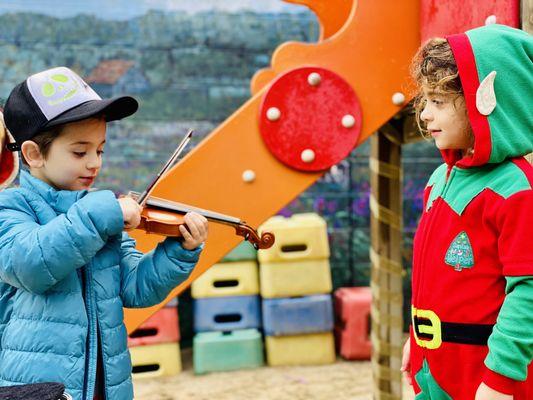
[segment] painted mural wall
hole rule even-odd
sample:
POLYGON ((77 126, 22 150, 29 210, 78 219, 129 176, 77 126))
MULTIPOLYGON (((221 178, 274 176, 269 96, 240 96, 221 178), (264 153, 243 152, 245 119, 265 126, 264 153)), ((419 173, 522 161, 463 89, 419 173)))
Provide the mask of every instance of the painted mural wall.
MULTIPOLYGON (((132 118, 109 126, 103 171, 96 185, 122 193, 132 190, 141 190, 169 156, 189 127, 196 130, 195 144, 248 99, 250 78, 258 69, 268 66, 272 53, 279 44, 291 40, 310 42, 317 40, 319 29, 315 16, 305 8, 275 0, 196 0, 94 0, 90 1, 36 0, 1 0, 0 8, 0 105, 4 102, 12 87, 31 74, 53 66, 64 65, 76 70, 103 97, 129 93, 140 99, 140 111, 132 118)), ((332 256, 331 261, 334 286, 367 285, 369 280, 369 194, 368 143, 353 151, 349 158, 333 168, 326 176, 280 212, 285 215, 313 210, 327 218, 332 256)), ((430 142, 404 147, 404 187, 405 267, 410 268, 412 238, 422 206, 422 190, 430 173, 442 161, 430 142)))

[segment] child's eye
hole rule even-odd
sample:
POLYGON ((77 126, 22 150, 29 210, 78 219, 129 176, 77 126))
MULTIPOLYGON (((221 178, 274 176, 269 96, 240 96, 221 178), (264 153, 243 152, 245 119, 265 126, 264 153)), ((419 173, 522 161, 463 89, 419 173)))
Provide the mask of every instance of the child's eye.
POLYGON ((100 156, 105 153, 104 152, 103 150, 99 150, 101 151, 97 151, 97 154, 100 156))
POLYGON ((72 152, 78 157, 82 157, 86 155, 86 152, 72 152))
POLYGON ((438 99, 433 99, 432 102, 433 104, 438 105, 442 105, 443 103, 443 101, 438 99))

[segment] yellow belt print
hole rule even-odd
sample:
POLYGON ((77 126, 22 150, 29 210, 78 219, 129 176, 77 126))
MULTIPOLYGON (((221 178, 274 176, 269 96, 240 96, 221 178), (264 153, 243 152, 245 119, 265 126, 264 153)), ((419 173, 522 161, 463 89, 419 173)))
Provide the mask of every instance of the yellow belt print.
POLYGON ((436 349, 440 347, 442 343, 441 321, 435 312, 428 310, 418 309, 412 306, 411 311, 412 320, 414 336, 417 345, 429 349, 436 349), (431 339, 422 339, 418 337, 417 331, 424 334, 431 335, 431 339), (429 324, 417 324, 414 319, 423 319, 429 321, 429 324))

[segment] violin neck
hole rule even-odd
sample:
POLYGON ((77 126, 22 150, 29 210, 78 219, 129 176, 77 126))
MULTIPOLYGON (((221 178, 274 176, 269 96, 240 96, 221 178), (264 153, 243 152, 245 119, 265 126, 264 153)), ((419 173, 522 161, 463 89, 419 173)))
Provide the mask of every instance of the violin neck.
MULTIPOLYGON (((209 220, 220 223, 231 225, 231 226, 244 224, 244 222, 238 218, 218 213, 184 204, 151 196, 147 198, 146 203, 148 206, 167 211, 183 213, 191 212, 195 212, 203 216, 209 220)), ((137 191, 129 193, 134 196, 138 195, 137 191)))

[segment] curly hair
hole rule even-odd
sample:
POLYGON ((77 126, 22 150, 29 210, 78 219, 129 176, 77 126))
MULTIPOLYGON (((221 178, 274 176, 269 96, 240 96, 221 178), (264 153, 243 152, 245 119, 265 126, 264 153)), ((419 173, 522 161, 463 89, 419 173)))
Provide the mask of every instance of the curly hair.
POLYGON ((463 96, 463 91, 459 76, 456 62, 448 42, 442 38, 432 38, 422 45, 413 59, 411 67, 411 73, 418 87, 418 94, 415 98, 413 105, 418 126, 424 137, 428 138, 427 131, 420 116, 425 106, 425 102, 422 90, 422 88, 447 95, 463 96))

